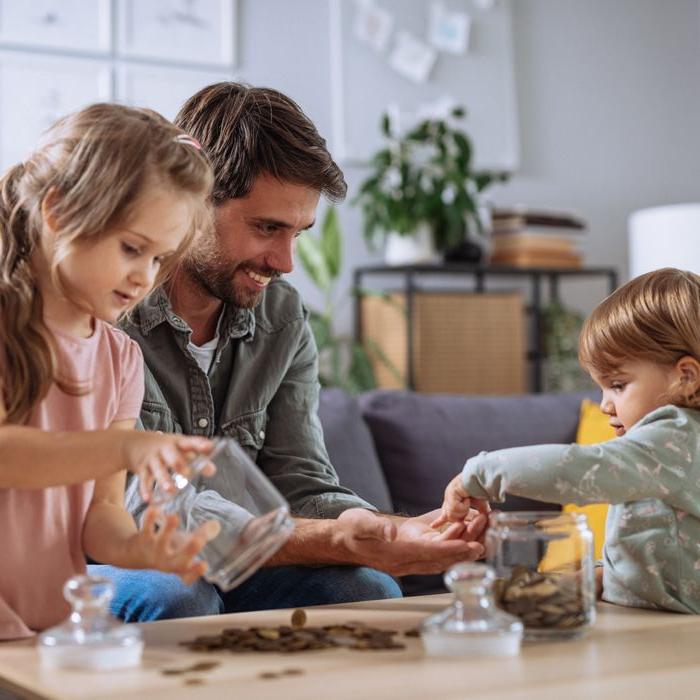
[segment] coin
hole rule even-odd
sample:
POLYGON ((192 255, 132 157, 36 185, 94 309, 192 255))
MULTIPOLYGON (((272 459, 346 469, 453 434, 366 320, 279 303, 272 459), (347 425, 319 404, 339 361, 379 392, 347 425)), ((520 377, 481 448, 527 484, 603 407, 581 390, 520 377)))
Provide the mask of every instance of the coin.
POLYGON ((305 610, 301 609, 295 609, 291 617, 291 625, 294 627, 302 627, 306 624, 307 616, 305 610))

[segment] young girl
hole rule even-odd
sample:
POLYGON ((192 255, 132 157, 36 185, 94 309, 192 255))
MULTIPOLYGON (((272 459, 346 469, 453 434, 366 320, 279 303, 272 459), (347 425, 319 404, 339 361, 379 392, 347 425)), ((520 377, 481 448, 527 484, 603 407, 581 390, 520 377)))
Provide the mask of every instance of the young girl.
POLYGON ((188 452, 206 453, 212 446, 204 439, 133 431, 143 396, 143 361, 138 345, 110 324, 141 299, 172 266, 210 216, 206 204, 213 178, 196 142, 154 112, 98 103, 60 121, 47 134, 42 147, 23 163, 11 168, 0 181, 0 535, 3 565, 0 569, 0 638, 19 638, 58 623, 70 612, 61 594, 66 578, 85 571, 85 554, 97 561, 132 568, 155 568, 179 574, 189 583, 204 572, 193 557, 217 531, 214 522, 184 540, 175 537, 176 518, 164 520, 156 509, 151 509, 140 532, 123 506, 125 469, 138 474, 145 485, 157 481, 170 488, 171 471, 185 471, 188 452))
POLYGON ((462 473, 447 486, 442 515, 433 525, 462 519, 472 499, 503 499, 506 493, 560 503, 611 502, 606 529, 603 577, 603 599, 623 605, 700 614, 700 358, 700 275, 668 268, 646 274, 629 282, 603 301, 588 318, 581 333, 579 358, 603 392, 601 406, 618 436, 615 440, 595 445, 543 445, 483 453, 467 461, 462 473))

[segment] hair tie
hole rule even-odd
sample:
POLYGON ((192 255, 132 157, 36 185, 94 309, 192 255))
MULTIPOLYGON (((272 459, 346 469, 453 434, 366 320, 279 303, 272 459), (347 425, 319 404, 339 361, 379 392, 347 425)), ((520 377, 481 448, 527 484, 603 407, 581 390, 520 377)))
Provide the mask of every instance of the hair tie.
POLYGON ((183 133, 184 134, 179 134, 173 138, 175 142, 191 146, 197 150, 201 152, 201 145, 198 140, 191 136, 183 133))

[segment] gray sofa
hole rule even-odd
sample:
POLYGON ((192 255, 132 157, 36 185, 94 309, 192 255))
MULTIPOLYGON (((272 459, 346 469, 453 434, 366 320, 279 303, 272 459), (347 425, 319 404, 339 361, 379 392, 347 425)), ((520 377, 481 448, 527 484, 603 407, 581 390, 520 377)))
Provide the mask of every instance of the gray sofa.
MULTIPOLYGON (((416 515, 441 506, 445 486, 459 471, 467 458, 481 451, 542 443, 568 443, 575 439, 581 401, 585 396, 596 399, 594 394, 525 395, 506 397, 430 395, 401 391, 377 390, 353 398, 340 389, 326 389, 321 392, 319 411, 329 455, 342 482, 382 511, 416 515)), ((440 577, 406 577, 402 582, 406 594, 431 592, 440 588, 440 577)), ((512 510, 555 509, 560 507, 519 498, 510 498, 498 508, 512 510)))

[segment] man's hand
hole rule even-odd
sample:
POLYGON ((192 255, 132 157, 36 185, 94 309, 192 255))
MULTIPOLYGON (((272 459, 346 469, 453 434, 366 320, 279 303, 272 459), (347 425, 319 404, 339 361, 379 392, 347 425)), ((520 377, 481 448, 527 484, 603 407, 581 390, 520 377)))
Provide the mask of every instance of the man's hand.
POLYGON ((467 522, 454 523, 440 533, 430 526, 440 514, 437 510, 412 518, 401 518, 394 516, 384 516, 361 508, 353 508, 342 513, 336 521, 335 546, 346 550, 354 564, 369 566, 397 576, 409 574, 441 573, 455 563, 474 560, 484 555, 484 546, 478 542, 486 526, 486 516, 478 514, 467 522))
POLYGON ((437 509, 416 517, 404 519, 398 528, 398 539, 403 539, 407 541, 413 541, 417 539, 438 541, 459 540, 470 543, 475 542, 483 543, 483 539, 488 523, 488 516, 475 509, 470 509, 464 521, 446 524, 437 530, 434 525, 441 511, 437 509))

